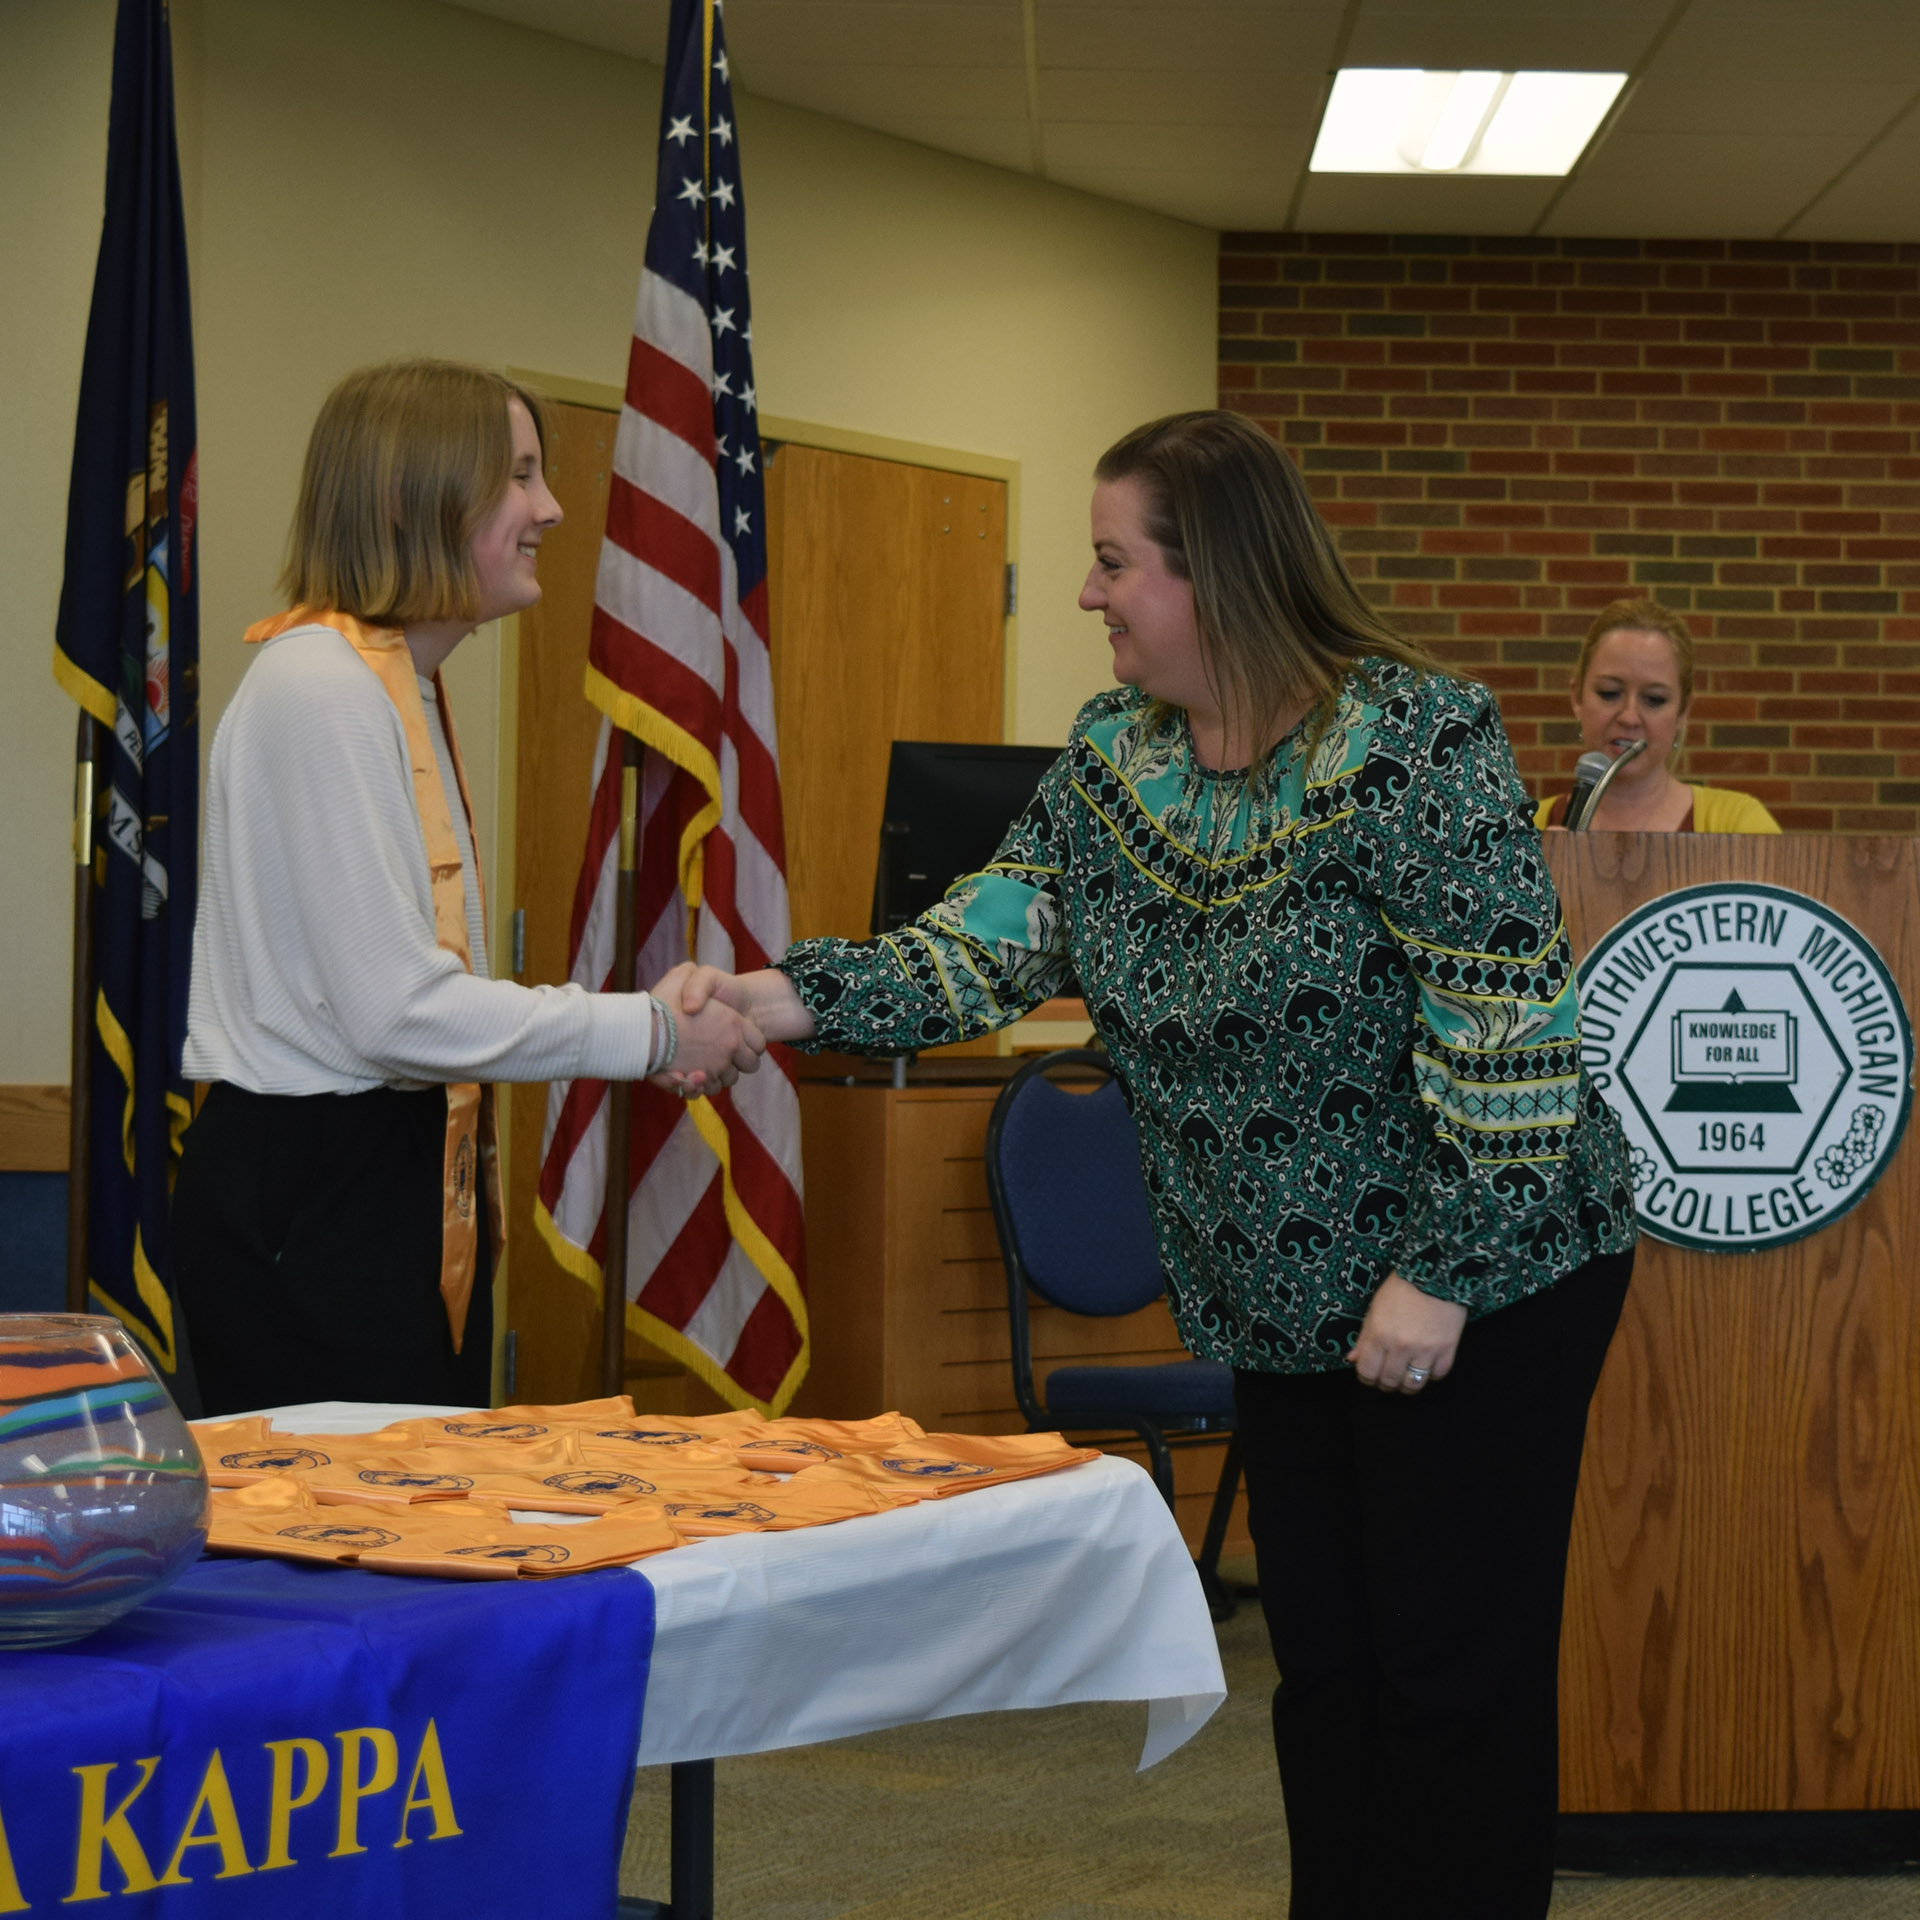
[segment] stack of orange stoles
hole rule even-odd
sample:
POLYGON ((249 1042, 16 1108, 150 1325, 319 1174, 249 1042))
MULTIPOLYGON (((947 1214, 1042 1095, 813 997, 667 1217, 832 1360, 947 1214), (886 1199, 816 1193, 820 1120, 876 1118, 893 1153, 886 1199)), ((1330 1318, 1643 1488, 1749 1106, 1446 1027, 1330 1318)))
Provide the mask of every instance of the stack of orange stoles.
POLYGON ((993 1438, 929 1434, 899 1413, 850 1422, 763 1417, 747 1412, 688 1418, 636 1414, 628 1397, 561 1406, 526 1406, 404 1421, 362 1436, 320 1436, 279 1433, 264 1416, 195 1426, 213 1488, 209 1551, 335 1562, 394 1572, 476 1578, 547 1576, 630 1562, 698 1537, 817 1526, 1071 1466, 1098 1457, 1050 1433, 993 1438), (543 1524, 513 1519, 515 1513, 591 1517, 543 1524))

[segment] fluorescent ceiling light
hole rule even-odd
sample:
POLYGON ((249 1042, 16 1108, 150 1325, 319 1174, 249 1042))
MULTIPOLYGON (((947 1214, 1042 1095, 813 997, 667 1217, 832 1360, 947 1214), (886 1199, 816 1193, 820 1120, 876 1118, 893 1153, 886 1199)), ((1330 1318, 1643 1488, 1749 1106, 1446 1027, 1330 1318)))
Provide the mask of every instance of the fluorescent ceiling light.
POLYGON ((1314 172, 1509 175, 1565 175, 1585 148, 1626 82, 1624 73, 1452 71, 1409 69, 1342 69, 1336 76, 1309 168, 1314 172))

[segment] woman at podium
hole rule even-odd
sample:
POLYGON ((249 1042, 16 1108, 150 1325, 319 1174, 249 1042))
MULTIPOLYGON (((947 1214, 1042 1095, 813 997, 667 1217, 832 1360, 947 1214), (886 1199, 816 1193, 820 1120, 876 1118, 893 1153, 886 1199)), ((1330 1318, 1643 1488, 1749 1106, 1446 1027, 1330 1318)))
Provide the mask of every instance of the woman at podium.
POLYGON ((1262 1601, 1281 1675, 1273 1723, 1291 1838, 1294 1920, 1417 1915, 1539 1920, 1550 1900, 1557 1793, 1556 1673, 1561 1591, 1587 1407, 1624 1298, 1637 1228, 1620 1126, 1580 1068, 1574 967, 1562 917, 1491 692, 1447 673, 1384 624, 1355 588, 1289 460, 1238 415, 1196 412, 1143 426, 1102 456, 1092 506, 1094 562, 1079 601, 1104 622, 1117 686, 1081 709, 1066 749, 991 862, 908 928, 874 941, 804 940, 770 970, 733 978, 702 968, 661 983, 691 1009, 723 996, 773 1039, 893 1055, 1009 1025, 1073 971, 1129 1100, 1174 1320, 1195 1354, 1232 1366, 1262 1601))
MULTIPOLYGON (((1694 691, 1694 645, 1681 617, 1655 600, 1618 599, 1601 610, 1584 639, 1570 686, 1571 707, 1580 727, 1583 751, 1618 757, 1638 741, 1645 745, 1607 784, 1584 827, 1603 831, 1777 834, 1781 830, 1762 803, 1743 793, 1684 783, 1674 771, 1694 691)), ((1540 802, 1534 820, 1543 830, 1562 826, 1570 795, 1559 795, 1540 802)))

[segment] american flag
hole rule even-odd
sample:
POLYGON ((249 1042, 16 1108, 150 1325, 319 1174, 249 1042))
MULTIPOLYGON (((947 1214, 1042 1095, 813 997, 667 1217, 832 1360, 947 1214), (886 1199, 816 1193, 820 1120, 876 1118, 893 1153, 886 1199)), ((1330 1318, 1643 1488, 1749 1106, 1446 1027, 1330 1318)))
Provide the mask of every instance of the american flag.
MULTIPOLYGON (((597 990, 643 987, 688 955, 735 972, 764 966, 788 945, 789 924, 767 626, 764 490, 759 462, 739 149, 717 0, 675 0, 671 18, 656 190, 616 447, 586 681, 587 696, 606 714, 593 769, 593 810, 571 926, 572 979, 597 990), (613 978, 621 771, 614 726, 644 743, 637 884, 638 980, 613 978)), ((791 1056, 779 1048, 731 1091, 689 1103, 642 1082, 619 1092, 631 1101, 628 1322, 737 1406, 783 1411, 807 1369, 798 1102, 791 1056)), ((578 1080, 551 1088, 535 1219, 560 1263, 595 1286, 602 1275, 609 1087, 578 1080)))

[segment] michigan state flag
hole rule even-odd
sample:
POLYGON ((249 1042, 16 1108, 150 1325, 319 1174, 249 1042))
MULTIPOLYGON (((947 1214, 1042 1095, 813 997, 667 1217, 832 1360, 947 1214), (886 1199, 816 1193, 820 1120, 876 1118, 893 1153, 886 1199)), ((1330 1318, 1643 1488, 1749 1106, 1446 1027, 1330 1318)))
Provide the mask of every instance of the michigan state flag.
POLYGON ((166 0, 120 0, 115 41, 104 220, 80 389, 54 665, 57 680, 105 729, 96 765, 92 885, 94 972, 87 1069, 91 1100, 88 1272, 91 1303, 125 1321, 169 1377, 178 1369, 177 1333, 168 1284, 170 1184, 190 1106, 180 1074, 195 897, 198 805, 195 417, 187 272, 176 149, 166 0))

